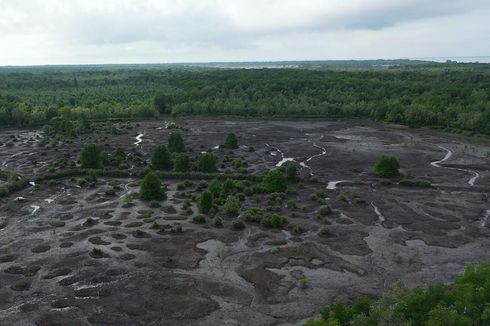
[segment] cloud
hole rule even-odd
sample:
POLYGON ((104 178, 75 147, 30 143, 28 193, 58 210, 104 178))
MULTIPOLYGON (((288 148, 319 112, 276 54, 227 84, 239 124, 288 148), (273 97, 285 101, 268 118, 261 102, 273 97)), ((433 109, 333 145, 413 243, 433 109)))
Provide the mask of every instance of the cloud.
MULTIPOLYGON (((61 0, 0 0, 0 41, 3 46, 0 52, 0 65, 15 62, 79 62, 89 60, 100 62, 124 60, 144 62, 150 60, 157 62, 166 60, 177 61, 212 61, 225 58, 246 60, 250 58, 268 60, 292 56, 296 59, 306 59, 321 56, 341 54, 348 56, 348 49, 352 48, 350 56, 358 55, 357 49, 365 43, 373 44, 382 39, 396 40, 395 33, 407 36, 420 34, 420 40, 441 37, 438 33, 454 25, 467 31, 466 25, 473 27, 468 32, 479 35, 489 30, 489 24, 484 16, 490 12, 490 2, 486 0, 435 0, 431 1, 413 0, 247 0, 61 0), (303 50, 298 49, 292 38, 303 45, 303 50), (468 17, 473 17, 476 21, 468 21, 468 17)), ((458 49, 457 44, 464 36, 456 31, 451 35, 443 35, 451 46, 445 48, 458 49)), ((369 50, 383 56, 383 51, 391 54, 393 49, 386 47, 369 50)), ((427 41, 428 52, 435 48, 427 41)), ((473 47, 481 52, 481 43, 473 47)), ((407 55, 414 53, 413 47, 407 55)), ((488 52, 488 45, 482 48, 488 52)), ((474 42, 484 42, 479 39, 474 42)))

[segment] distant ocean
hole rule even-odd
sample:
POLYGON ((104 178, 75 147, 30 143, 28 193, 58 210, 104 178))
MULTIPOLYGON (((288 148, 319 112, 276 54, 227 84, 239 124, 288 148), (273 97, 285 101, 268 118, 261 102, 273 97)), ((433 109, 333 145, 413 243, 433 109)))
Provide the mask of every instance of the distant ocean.
POLYGON ((445 62, 449 60, 458 62, 467 63, 473 63, 477 62, 482 63, 490 63, 490 56, 463 56, 459 57, 416 57, 404 58, 402 59, 419 60, 424 60, 438 62, 445 62))

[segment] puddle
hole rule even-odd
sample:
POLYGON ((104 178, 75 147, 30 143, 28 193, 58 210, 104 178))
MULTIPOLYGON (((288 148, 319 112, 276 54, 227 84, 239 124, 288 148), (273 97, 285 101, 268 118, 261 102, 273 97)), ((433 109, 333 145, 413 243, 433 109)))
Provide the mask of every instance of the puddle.
POLYGON ((345 182, 349 182, 346 180, 341 180, 339 181, 331 181, 327 184, 326 189, 328 190, 332 190, 336 189, 338 184, 345 182))

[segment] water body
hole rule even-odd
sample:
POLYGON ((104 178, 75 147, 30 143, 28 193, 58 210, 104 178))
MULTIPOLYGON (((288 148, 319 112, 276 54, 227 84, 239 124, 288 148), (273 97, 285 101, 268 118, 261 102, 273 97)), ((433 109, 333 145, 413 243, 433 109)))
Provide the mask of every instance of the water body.
POLYGON ((378 217, 379 223, 381 224, 385 222, 385 218, 382 214, 379 209, 374 203, 375 202, 371 202, 371 206, 373 207, 375 213, 378 217))
POLYGON ((134 145, 138 146, 140 145, 142 141, 142 136, 143 138, 144 134, 138 134, 140 135, 136 136, 136 143, 135 141, 134 145))
POLYGON ((466 169, 450 167, 441 166, 440 163, 442 163, 448 160, 452 157, 453 153, 452 151, 444 147, 440 146, 437 146, 440 148, 446 151, 448 151, 447 152, 443 159, 429 163, 433 166, 437 168, 444 168, 459 171, 461 171, 473 174, 473 176, 469 179, 468 184, 473 187, 476 181, 480 176, 478 172, 466 169))
POLYGON ((336 189, 337 185, 344 182, 347 182, 347 180, 341 180, 339 181, 331 181, 327 184, 326 189, 328 190, 332 190, 336 189))

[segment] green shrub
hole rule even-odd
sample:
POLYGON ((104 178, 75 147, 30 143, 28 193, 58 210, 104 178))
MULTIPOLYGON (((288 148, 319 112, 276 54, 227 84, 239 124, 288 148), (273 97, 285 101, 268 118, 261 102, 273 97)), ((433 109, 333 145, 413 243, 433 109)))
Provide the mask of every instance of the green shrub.
POLYGON ((328 206, 322 206, 324 207, 320 207, 319 211, 318 209, 318 214, 322 216, 326 216, 330 214, 332 211, 330 207, 328 206))
POLYGON ((176 155, 175 162, 174 170, 177 172, 186 172, 190 171, 190 159, 188 155, 180 153, 176 155))
POLYGON ((298 176, 298 171, 296 165, 292 164, 288 164, 286 168, 286 177, 289 182, 293 182, 297 180, 298 176))
POLYGON ((399 175, 399 171, 400 165, 396 157, 392 156, 386 156, 384 155, 380 157, 380 158, 373 168, 373 173, 377 176, 383 178, 388 178, 395 177, 399 175))
POLYGON ((286 224, 287 222, 286 218, 283 217, 276 214, 266 214, 261 220, 261 224, 264 226, 274 228, 280 228, 286 224))
POLYGON ((238 147, 238 140, 235 134, 234 133, 230 133, 225 137, 224 147, 228 149, 237 149, 238 147))
POLYGON ((202 224, 206 223, 206 217, 202 215, 197 215, 193 217, 193 222, 195 223, 202 224))
POLYGON ((101 166, 101 158, 102 152, 100 146, 96 144, 92 143, 90 144, 85 145, 81 152, 80 156, 80 160, 83 168, 96 169, 100 168, 101 166))
POLYGON ((140 186, 140 198, 145 201, 160 201, 165 199, 165 193, 162 187, 160 179, 157 174, 153 172, 148 172, 144 178, 140 186))
POLYGON ((269 171, 263 178, 263 185, 266 190, 270 193, 274 193, 285 192, 287 189, 287 181, 285 176, 282 171, 276 169, 276 170, 269 171))
POLYGON ((260 223, 264 215, 263 211, 259 208, 255 207, 251 207, 246 209, 243 214, 243 218, 246 219, 244 220, 250 223, 260 223))
POLYGON ((223 222, 221 218, 219 217, 214 217, 212 221, 212 225, 216 227, 221 227, 223 226, 223 222))
POLYGON ((228 196, 225 203, 223 207, 226 214, 232 216, 237 216, 239 212, 240 206, 240 202, 238 198, 238 197, 231 195, 229 196, 228 196))
POLYGON ((154 169, 159 170, 170 170, 172 166, 172 163, 169 151, 165 145, 160 144, 155 147, 152 153, 151 160, 151 164, 154 169))
POLYGON ((183 139, 180 133, 175 132, 170 134, 168 141, 168 148, 170 152, 175 153, 181 153, 185 152, 185 147, 183 139))
POLYGON ((204 173, 213 173, 217 171, 216 165, 217 163, 217 159, 214 154, 210 153, 200 153, 197 160, 197 170, 204 173))
POLYGON ((200 212, 204 214, 208 214, 211 210, 213 206, 213 198, 212 194, 208 191, 206 191, 202 193, 198 200, 198 205, 200 212))
POLYGON ((232 228, 235 230, 243 230, 245 227, 245 225, 241 219, 237 219, 232 222, 232 228))

